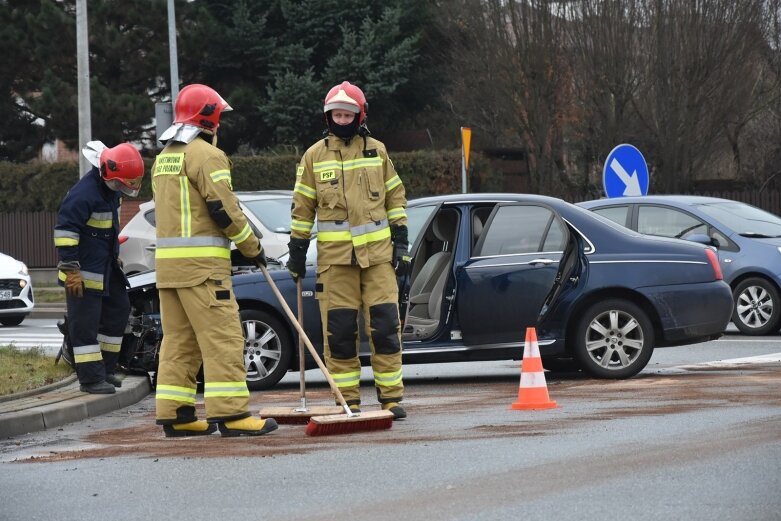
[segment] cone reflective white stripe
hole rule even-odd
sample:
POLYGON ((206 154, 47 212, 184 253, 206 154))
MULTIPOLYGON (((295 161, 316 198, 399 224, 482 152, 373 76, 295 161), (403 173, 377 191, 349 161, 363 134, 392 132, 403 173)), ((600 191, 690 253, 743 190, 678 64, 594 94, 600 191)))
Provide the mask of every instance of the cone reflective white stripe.
POLYGON ((555 401, 551 401, 549 397, 536 334, 536 328, 531 327, 526 330, 526 339, 524 347, 524 354, 522 362, 521 375, 517 401, 510 405, 512 409, 521 410, 530 410, 554 408, 558 406, 555 401))
POLYGON ((546 381, 543 373, 537 372, 530 373, 526 373, 522 371, 520 383, 520 387, 546 387, 546 381))

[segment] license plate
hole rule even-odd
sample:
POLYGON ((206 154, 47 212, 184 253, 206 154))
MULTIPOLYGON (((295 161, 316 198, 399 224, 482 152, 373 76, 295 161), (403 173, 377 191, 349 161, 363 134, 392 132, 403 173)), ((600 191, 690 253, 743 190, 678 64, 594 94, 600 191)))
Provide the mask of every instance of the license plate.
POLYGON ((0 301, 11 300, 12 298, 12 291, 10 290, 0 290, 0 301))

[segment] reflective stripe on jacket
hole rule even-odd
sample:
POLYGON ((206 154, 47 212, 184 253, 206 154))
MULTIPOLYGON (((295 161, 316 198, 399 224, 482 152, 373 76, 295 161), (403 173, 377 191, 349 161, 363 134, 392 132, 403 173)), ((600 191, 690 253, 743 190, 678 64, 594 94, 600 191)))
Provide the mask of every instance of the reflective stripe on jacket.
POLYGON ((163 288, 192 287, 200 284, 209 278, 221 279, 231 275, 230 240, 234 241, 237 247, 246 258, 253 258, 259 254, 260 245, 239 205, 238 199, 232 191, 231 164, 225 153, 203 139, 197 138, 190 143, 170 142, 158 156, 152 168, 152 179, 156 211, 157 246, 156 251, 157 286, 163 288))
MULTIPOLYGON (((108 285, 107 276, 110 272, 110 266, 119 253, 118 235, 119 231, 118 209, 120 204, 120 194, 109 189, 103 181, 97 168, 92 168, 90 172, 79 180, 67 193, 58 211, 57 222, 54 231, 54 244, 61 262, 79 262, 86 292, 107 295, 108 285)), ((58 274, 59 285, 64 285, 65 273, 61 271, 58 274)))
POLYGON ((396 172, 383 144, 374 138, 355 136, 348 145, 341 139, 330 135, 316 143, 306 151, 297 169, 293 200, 291 237, 308 239, 316 216, 317 223, 318 265, 355 264, 366 267, 391 261, 392 256, 390 225, 407 225, 405 191, 401 180, 396 172))

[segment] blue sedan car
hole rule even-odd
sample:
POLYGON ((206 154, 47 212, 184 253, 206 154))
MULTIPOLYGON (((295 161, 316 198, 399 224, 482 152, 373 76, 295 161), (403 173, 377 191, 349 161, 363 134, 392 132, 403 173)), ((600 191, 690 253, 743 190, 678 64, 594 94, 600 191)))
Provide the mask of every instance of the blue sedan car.
POLYGON ((745 203, 725 199, 694 196, 647 196, 589 201, 578 204, 630 229, 649 235, 680 238, 712 246, 716 249, 724 279, 733 291, 734 308, 732 321, 741 332, 750 335, 775 334, 781 327, 781 218, 745 203))
MULTIPOLYGON (((581 208, 555 198, 518 194, 469 194, 425 198, 411 201, 407 209, 413 260, 410 279, 402 281, 403 359, 405 364, 455 361, 521 359, 526 327, 536 326, 542 358, 550 364, 554 359, 573 359, 589 375, 604 378, 629 378, 645 368, 655 347, 680 345, 719 338, 730 318, 733 304, 729 287, 722 279, 713 248, 678 240, 645 237, 581 208)), ((262 275, 249 269, 233 278, 246 340, 245 357, 248 385, 253 389, 271 388, 287 371, 298 368, 295 332, 262 275)), ((154 301, 153 274, 131 277, 136 339, 145 336, 150 343, 159 342, 160 333, 149 335, 141 324, 154 324, 158 308, 154 301)), ((304 327, 315 345, 322 345, 320 314, 314 296, 315 270, 311 265, 303 283, 304 327)), ((270 273, 293 310, 296 302, 295 284, 281 264, 270 273)), ((361 349, 363 361, 369 361, 365 338, 361 349)), ((316 246, 309 249, 312 265, 316 260, 316 246)))

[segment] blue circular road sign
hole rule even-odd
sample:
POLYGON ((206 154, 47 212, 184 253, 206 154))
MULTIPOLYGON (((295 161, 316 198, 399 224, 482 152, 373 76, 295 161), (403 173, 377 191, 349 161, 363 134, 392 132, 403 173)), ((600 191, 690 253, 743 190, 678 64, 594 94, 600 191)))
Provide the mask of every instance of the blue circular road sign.
POLYGON ((648 194, 649 177, 647 164, 641 152, 631 144, 620 144, 613 149, 607 157, 603 169, 603 184, 606 196, 610 198, 626 196, 643 196, 648 194))

